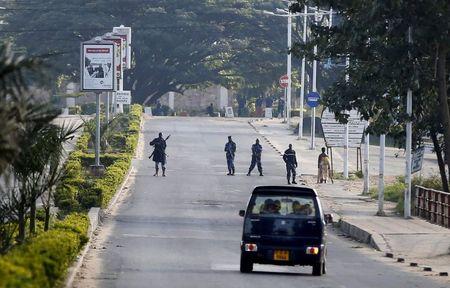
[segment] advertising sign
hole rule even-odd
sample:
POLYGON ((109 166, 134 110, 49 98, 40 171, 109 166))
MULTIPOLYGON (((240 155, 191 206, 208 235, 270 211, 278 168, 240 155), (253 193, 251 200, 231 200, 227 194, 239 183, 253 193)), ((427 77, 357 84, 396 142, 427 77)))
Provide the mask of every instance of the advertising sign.
MULTIPOLYGON (((330 112, 328 108, 323 111, 321 120, 322 128, 324 134, 325 140, 327 147, 345 147, 345 134, 345 125, 338 122, 335 118, 334 113, 330 112)), ((355 110, 349 111, 348 126, 348 147, 353 148, 360 147, 367 122, 368 121, 360 120, 360 114, 355 110)))
POLYGON ((232 107, 226 107, 225 113, 225 117, 230 118, 234 118, 234 114, 233 109, 232 107))
POLYGON ((125 27, 122 25, 118 27, 113 27, 113 31, 114 33, 120 35, 122 38, 122 35, 126 37, 126 49, 125 53, 124 53, 126 57, 125 58, 126 66, 122 67, 125 69, 131 69, 131 27, 125 27))
POLYGON ((109 35, 111 34, 107 34, 101 38, 103 38, 103 40, 114 42, 116 46, 115 49, 115 54, 116 72, 116 78, 118 79, 122 78, 122 38, 117 36, 109 35))
POLYGON ((118 104, 131 104, 131 91, 117 91, 115 92, 116 102, 118 104))
POLYGON ((411 173, 414 173, 419 171, 422 169, 422 165, 425 151, 425 147, 420 147, 416 149, 415 149, 412 154, 411 171, 411 173))
POLYGON ((114 43, 108 42, 103 42, 96 43, 84 42, 81 46, 81 91, 88 91, 97 92, 106 91, 114 91, 115 75, 114 43))

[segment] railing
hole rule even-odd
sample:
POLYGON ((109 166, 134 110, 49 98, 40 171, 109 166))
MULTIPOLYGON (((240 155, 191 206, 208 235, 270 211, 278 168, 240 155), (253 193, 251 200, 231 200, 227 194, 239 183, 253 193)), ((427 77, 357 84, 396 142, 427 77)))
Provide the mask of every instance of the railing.
POLYGON ((431 222, 450 229, 450 193, 448 193, 419 186, 416 186, 415 205, 415 215, 419 217, 423 218, 431 222))

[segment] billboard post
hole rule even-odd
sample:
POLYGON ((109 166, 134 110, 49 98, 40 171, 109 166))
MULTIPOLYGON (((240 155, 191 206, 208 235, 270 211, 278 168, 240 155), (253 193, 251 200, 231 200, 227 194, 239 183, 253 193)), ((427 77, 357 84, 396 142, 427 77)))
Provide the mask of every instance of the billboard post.
POLYGON ((116 90, 115 81, 116 75, 115 46, 114 42, 102 40, 99 36, 93 40, 81 43, 81 91, 88 92, 94 92, 96 95, 96 126, 95 149, 95 164, 90 167, 95 175, 103 174, 104 166, 100 164, 100 97, 103 92, 111 92, 116 90))

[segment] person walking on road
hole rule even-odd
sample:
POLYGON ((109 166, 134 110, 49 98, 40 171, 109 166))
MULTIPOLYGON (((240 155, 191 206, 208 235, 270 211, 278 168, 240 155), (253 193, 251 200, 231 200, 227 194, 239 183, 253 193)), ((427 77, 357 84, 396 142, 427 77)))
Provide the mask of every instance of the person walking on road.
POLYGON ((331 173, 329 173, 330 171, 330 161, 328 156, 325 152, 325 147, 323 147, 321 151, 322 151, 318 158, 318 176, 317 183, 326 183, 328 178, 331 173))
POLYGON ((225 145, 224 151, 226 152, 227 165, 228 169, 228 174, 226 175, 231 175, 232 177, 235 173, 234 160, 236 150, 236 146, 235 142, 232 141, 232 137, 230 136, 228 136, 228 141, 225 145))
POLYGON ((289 144, 289 148, 284 152, 283 159, 286 164, 287 178, 288 183, 290 186, 291 182, 290 179, 292 174, 292 184, 298 184, 295 180, 296 176, 296 169, 298 165, 295 152, 292 148, 292 144, 289 144))
POLYGON ((248 171, 247 176, 250 176, 253 169, 254 169, 255 165, 257 165, 258 170, 260 174, 260 176, 263 176, 261 161, 262 147, 259 143, 259 139, 256 139, 256 140, 255 144, 253 144, 251 149, 252 153, 252 157, 251 164, 248 171))
POLYGON ((170 136, 170 135, 165 139, 164 140, 163 135, 160 131, 158 138, 153 139, 149 144, 151 145, 149 146, 154 146, 154 150, 152 154, 150 156, 155 163, 155 174, 152 176, 158 176, 159 168, 159 163, 161 164, 162 172, 162 176, 165 177, 165 173, 166 155, 165 151, 167 144, 166 146, 166 141, 170 136))

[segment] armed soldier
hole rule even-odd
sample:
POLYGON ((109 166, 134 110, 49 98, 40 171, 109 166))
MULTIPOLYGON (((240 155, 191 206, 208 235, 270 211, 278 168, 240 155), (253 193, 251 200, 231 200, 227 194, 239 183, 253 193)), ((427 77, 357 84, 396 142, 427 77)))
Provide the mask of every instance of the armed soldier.
POLYGON ((297 184, 295 180, 296 176, 296 169, 298 165, 297 163, 296 154, 294 150, 292 148, 292 144, 289 144, 289 149, 288 149, 284 152, 283 159, 286 164, 287 178, 288 183, 290 186, 291 182, 290 179, 292 174, 292 184, 297 184))
POLYGON ((159 136, 159 137, 154 139, 150 142, 150 146, 154 146, 154 150, 152 154, 150 156, 155 163, 155 174, 152 176, 158 176, 159 168, 159 163, 161 163, 162 172, 162 176, 165 177, 165 173, 166 155, 165 151, 166 147, 166 142, 170 136, 170 135, 165 139, 164 139, 162 134, 160 131, 159 136))
POLYGON ((225 145, 224 151, 226 152, 227 165, 228 169, 228 174, 226 175, 230 175, 233 176, 235 173, 234 159, 236 150, 236 146, 235 142, 232 141, 232 137, 230 136, 228 136, 228 141, 225 145))
POLYGON ((252 151, 252 157, 251 164, 248 171, 247 176, 250 176, 253 169, 254 169, 255 165, 257 165, 258 170, 260 174, 260 176, 263 176, 261 161, 262 147, 259 143, 259 139, 256 139, 256 140, 255 144, 253 144, 251 149, 252 151))

